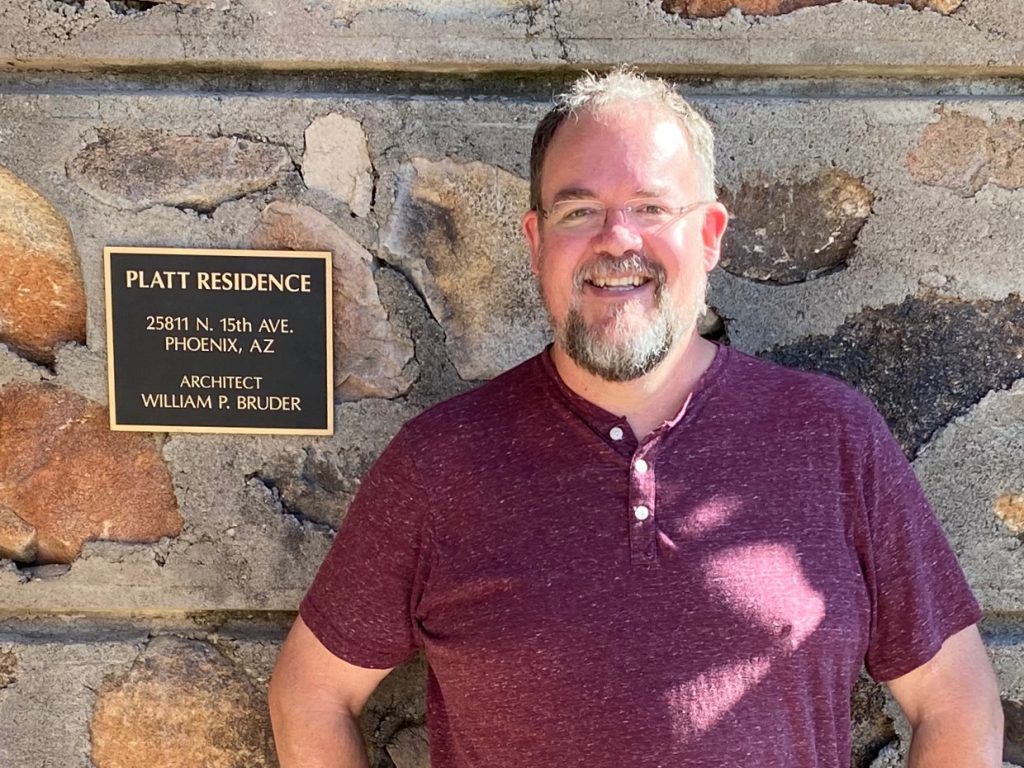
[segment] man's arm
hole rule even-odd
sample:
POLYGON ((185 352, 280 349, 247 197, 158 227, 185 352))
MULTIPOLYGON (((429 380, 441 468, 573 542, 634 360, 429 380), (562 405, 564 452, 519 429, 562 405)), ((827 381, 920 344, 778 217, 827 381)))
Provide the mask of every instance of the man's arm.
POLYGON ((367 760, 357 718, 370 695, 391 669, 368 669, 355 666, 340 659, 327 650, 299 617, 293 626, 281 650, 269 685, 269 704, 276 746, 281 768, 367 768, 367 760))
POLYGON ((970 626, 947 639, 934 657, 919 668, 886 683, 914 729, 908 764, 909 768, 998 768, 1002 765, 1003 721, 997 681, 976 626, 970 626))

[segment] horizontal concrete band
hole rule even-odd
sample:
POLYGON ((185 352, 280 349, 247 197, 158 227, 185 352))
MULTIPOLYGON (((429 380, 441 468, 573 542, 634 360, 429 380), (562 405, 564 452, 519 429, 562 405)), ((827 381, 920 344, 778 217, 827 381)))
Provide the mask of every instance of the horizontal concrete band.
MULTIPOLYGON (((736 8, 719 18, 687 18, 662 10, 660 2, 550 2, 495 0, 469 5, 451 0, 414 3, 412 8, 380 10, 361 0, 305 8, 278 0, 229 0, 212 4, 156 3, 147 11, 118 15, 104 5, 40 4, 19 0, 0 12, 0 69, 91 70, 177 66, 216 70, 384 70, 477 72, 613 66, 625 62, 668 73, 738 76, 803 76, 832 75, 991 77, 1024 74, 1024 8, 1014 0, 976 0, 963 4, 944 1, 947 12, 875 5, 886 0, 849 0, 774 16, 744 15, 736 8)), ((727 0, 742 7, 744 0, 727 0)))

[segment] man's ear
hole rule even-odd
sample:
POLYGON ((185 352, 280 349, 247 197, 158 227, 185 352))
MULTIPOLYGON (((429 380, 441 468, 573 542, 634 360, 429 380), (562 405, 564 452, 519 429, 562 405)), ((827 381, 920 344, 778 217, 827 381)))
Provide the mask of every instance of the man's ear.
POLYGON ((529 245, 531 253, 531 268, 534 274, 539 273, 540 247, 540 217, 537 211, 533 210, 529 210, 522 217, 521 224, 524 235, 529 245))
POLYGON ((728 222, 729 216, 727 209, 719 202, 716 201, 708 205, 704 215, 701 233, 703 244, 703 256, 705 271, 710 272, 719 262, 722 238, 728 222))

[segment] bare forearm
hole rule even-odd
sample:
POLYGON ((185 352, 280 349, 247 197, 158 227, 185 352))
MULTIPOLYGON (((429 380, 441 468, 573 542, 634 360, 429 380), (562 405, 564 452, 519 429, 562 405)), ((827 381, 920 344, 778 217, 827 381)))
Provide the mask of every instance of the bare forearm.
POLYGON ((1002 764, 1002 722, 993 722, 989 719, 984 721, 952 723, 921 723, 914 730, 908 761, 908 768, 999 768, 1002 764))

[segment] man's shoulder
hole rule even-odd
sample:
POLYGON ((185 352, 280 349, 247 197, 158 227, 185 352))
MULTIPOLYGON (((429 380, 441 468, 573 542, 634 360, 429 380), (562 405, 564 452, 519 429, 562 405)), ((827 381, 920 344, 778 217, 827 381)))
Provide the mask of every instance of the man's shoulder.
POLYGON ((784 406, 787 411, 799 410, 834 415, 853 421, 874 421, 879 417, 875 406, 870 398, 847 382, 826 373, 790 367, 767 359, 733 349, 734 363, 731 367, 733 380, 730 389, 738 396, 755 398, 763 404, 784 406))

